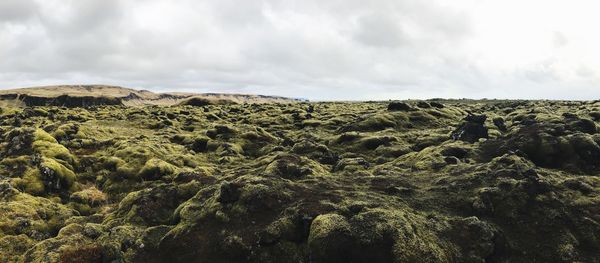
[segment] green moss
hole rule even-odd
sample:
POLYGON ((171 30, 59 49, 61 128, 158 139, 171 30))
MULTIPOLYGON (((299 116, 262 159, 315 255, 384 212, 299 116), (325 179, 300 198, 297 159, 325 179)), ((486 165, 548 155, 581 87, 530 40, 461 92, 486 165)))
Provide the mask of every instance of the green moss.
POLYGON ((438 169, 445 166, 446 164, 440 152, 440 149, 436 147, 429 147, 417 152, 412 152, 401 156, 393 161, 394 165, 396 166, 418 170, 421 170, 425 171, 434 169, 438 169))
POLYGON ((23 260, 26 262, 78 262, 97 262, 107 258, 111 260, 117 259, 118 258, 108 254, 104 247, 78 231, 68 236, 60 236, 53 238, 47 239, 37 244, 23 255, 23 260))
POLYGON ((222 156, 230 156, 243 155, 244 153, 244 149, 240 145, 233 143, 223 143, 219 145, 215 151, 216 151, 217 155, 222 156))
POLYGON ((175 166, 160 159, 154 158, 149 160, 148 160, 140 171, 138 175, 142 178, 146 180, 156 180, 161 178, 165 176, 172 175, 177 169, 175 166))
POLYGON ((186 134, 174 134, 170 139, 171 142, 184 145, 189 144, 191 144, 193 141, 193 136, 186 134))
POLYGON ((23 191, 33 195, 42 195, 45 189, 44 184, 40 178, 39 171, 38 169, 28 169, 21 178, 14 178, 13 182, 15 186, 23 191))
POLYGON ((370 167, 370 166, 369 162, 368 162, 362 158, 358 157, 354 158, 343 158, 338 161, 334 167, 334 171, 344 171, 347 173, 355 173, 361 171, 363 171, 370 167))
POLYGON ((408 117, 404 114, 400 113, 382 113, 380 114, 376 114, 369 116, 363 120, 359 121, 351 126, 351 130, 358 131, 376 131, 383 130, 387 128, 393 128, 397 126, 399 122, 402 122, 406 121, 408 117))
POLYGON ((321 239, 325 239, 333 235, 344 234, 350 233, 350 226, 346 219, 342 215, 334 214, 324 214, 316 217, 311 224, 309 239, 309 244, 313 244, 321 239))
POLYGON ((434 126, 439 125, 438 119, 427 112, 421 111, 415 111, 409 113, 408 120, 411 126, 418 127, 430 127, 434 126))
POLYGON ((38 168, 28 168, 21 178, 15 178, 13 181, 16 187, 28 193, 36 195, 41 195, 50 192, 54 192, 70 190, 76 179, 75 173, 68 168, 66 166, 55 160, 50 158, 43 157, 38 168))
POLYGON ((36 129, 33 134, 34 136, 34 140, 37 141, 43 141, 51 143, 58 143, 57 140, 45 131, 41 129, 36 129))
POLYGON ((274 157, 270 163, 264 168, 264 175, 268 176, 272 176, 295 180, 307 177, 312 177, 327 176, 328 174, 324 167, 318 163, 305 157, 292 154, 281 154, 274 157))
POLYGON ((311 224, 310 229, 310 234, 308 238, 308 244, 310 251, 310 253, 317 262, 327 262, 350 261, 352 256, 348 252, 352 249, 351 236, 351 226, 343 216, 336 214, 324 214, 316 217, 311 224))
POLYGON ((356 217, 352 218, 351 223, 361 235, 362 241, 371 246, 377 251, 381 251, 378 254, 390 253, 391 258, 399 262, 452 262, 455 255, 437 235, 432 229, 433 223, 428 222, 428 220, 420 215, 412 213, 408 210, 402 209, 388 209, 376 208, 360 214, 356 217), (385 240, 388 235, 392 236, 393 241, 385 240), (385 251, 391 246, 391 251, 385 251))
POLYGON ((64 188, 69 190, 73 185, 76 179, 76 174, 71 170, 61 163, 53 159, 49 158, 42 158, 42 161, 40 165, 40 172, 42 177, 46 177, 42 179, 50 181, 50 186, 53 182, 55 185, 50 187, 53 187, 57 190, 64 188), (60 181, 60 185, 56 184, 60 181))
POLYGON ((368 150, 373 150, 379 147, 380 146, 387 146, 391 145, 391 143, 396 141, 398 140, 394 137, 388 136, 374 136, 370 137, 362 138, 359 142, 360 146, 363 147, 368 150))
POLYGON ((319 120, 306 120, 302 121, 302 126, 305 127, 317 127, 323 125, 323 122, 319 120))
POLYGON ((73 201, 85 204, 92 206, 98 206, 103 204, 107 201, 107 197, 105 193, 104 193, 95 187, 93 186, 71 194, 70 199, 73 201))
POLYGON ((42 156, 62 160, 69 163, 74 163, 74 158, 67 148, 59 144, 47 141, 41 140, 37 140, 32 145, 34 150, 42 155, 42 156))
POLYGON ((22 255, 35 244, 35 241, 23 234, 20 235, 0 236, 0 262, 22 262, 22 255))
POLYGON ((58 230, 63 226, 65 221, 75 215, 74 211, 61 204, 49 199, 41 197, 37 197, 24 193, 19 193, 11 199, 12 200, 0 202, 0 210, 4 214, 0 219, 0 232, 9 235, 14 235, 25 234, 34 239, 43 239, 55 235, 58 230))
POLYGON ((76 123, 68 123, 59 126, 51 133, 53 137, 57 139, 59 141, 68 140, 72 138, 77 134, 80 129, 80 125, 76 123))
POLYGON ((23 156, 7 157, 0 159, 0 165, 1 169, 8 171, 8 175, 12 177, 22 177, 25 172, 30 168, 31 164, 31 157, 27 155, 21 155, 23 156))

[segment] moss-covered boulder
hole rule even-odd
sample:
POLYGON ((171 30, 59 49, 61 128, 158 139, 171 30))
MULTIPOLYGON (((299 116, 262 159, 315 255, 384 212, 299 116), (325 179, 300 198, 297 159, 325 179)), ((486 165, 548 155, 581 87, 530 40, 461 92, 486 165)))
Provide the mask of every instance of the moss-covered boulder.
POLYGON ((152 226, 171 224, 175 219, 173 215, 176 208, 182 203, 193 196, 200 187, 199 182, 191 182, 186 184, 175 186, 163 185, 148 189, 138 191, 130 193, 120 202, 119 206, 113 214, 109 216, 109 220, 118 220, 115 222, 126 222, 139 225, 152 226))
POLYGON ((0 204, 0 211, 3 215, 0 219, 0 237, 7 235, 19 235, 23 234, 34 240, 42 240, 54 236, 65 223, 65 221, 78 213, 64 205, 43 197, 32 196, 28 194, 15 192, 11 195, 4 198, 0 204))
POLYGON ((353 260, 352 255, 349 251, 353 248, 350 223, 342 216, 337 214, 326 214, 317 216, 313 221, 311 225, 309 238, 308 239, 308 244, 310 251, 311 258, 316 262, 348 262, 353 260))
POLYGON ((280 154, 275 157, 271 163, 267 165, 264 171, 264 176, 274 176, 292 180, 301 179, 310 176, 320 176, 327 175, 327 173, 323 167, 318 163, 307 158, 292 154, 280 154))
POLYGON ((338 159, 338 155, 332 151, 325 145, 314 142, 308 140, 304 140, 294 144, 291 151, 297 154, 306 156, 310 158, 318 161, 323 164, 331 164, 329 165, 335 164, 338 159))
POLYGON ((154 158, 147 161, 139 172, 140 177, 145 180, 156 180, 162 178, 162 177, 171 175, 175 173, 177 168, 171 164, 157 158, 154 158))
POLYGON ((376 209, 361 213, 350 219, 338 214, 327 214, 317 216, 312 223, 308 240, 311 258, 316 262, 450 262, 455 255, 449 252, 442 241, 436 238, 435 233, 431 232, 426 221, 418 216, 399 211, 393 212, 376 209))
POLYGON ((408 103, 402 102, 392 102, 388 104, 387 109, 389 111, 408 111, 413 110, 412 105, 411 107, 408 103))
POLYGON ((78 224, 72 224, 61 229, 57 236, 38 243, 26 252, 22 257, 23 262, 50 262, 54 263, 71 262, 101 262, 105 260, 114 261, 124 260, 119 250, 115 251, 95 240, 93 236, 89 236, 89 232, 85 231, 86 227, 78 224))

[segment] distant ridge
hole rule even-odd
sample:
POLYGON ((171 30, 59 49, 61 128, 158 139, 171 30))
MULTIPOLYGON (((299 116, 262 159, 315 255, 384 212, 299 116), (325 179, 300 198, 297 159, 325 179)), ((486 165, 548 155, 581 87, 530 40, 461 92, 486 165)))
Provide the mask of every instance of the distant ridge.
POLYGON ((60 85, 58 86, 46 86, 23 88, 0 90, 0 101, 16 106, 53 106, 82 107, 102 105, 116 105, 135 106, 158 105, 166 106, 175 105, 179 105, 192 98, 197 98, 209 101, 229 101, 232 103, 285 103, 307 101, 303 99, 299 99, 276 96, 260 95, 238 94, 214 93, 189 93, 177 92, 157 93, 146 90, 139 90, 117 86, 101 85, 60 85))

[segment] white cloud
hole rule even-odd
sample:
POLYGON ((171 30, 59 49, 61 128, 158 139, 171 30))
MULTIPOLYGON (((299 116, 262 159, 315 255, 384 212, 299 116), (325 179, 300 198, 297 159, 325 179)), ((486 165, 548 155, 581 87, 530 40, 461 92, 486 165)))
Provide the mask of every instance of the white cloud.
POLYGON ((314 99, 381 99, 443 97, 551 98, 592 99, 600 95, 598 72, 600 68, 600 38, 594 34, 600 19, 595 13, 600 5, 590 1, 523 1, 459 0, 455 1, 379 0, 370 1, 348 0, 303 1, 281 0, 211 0, 207 1, 127 0, 8 0, 0 2, 0 87, 6 87, 74 83, 103 83, 150 89, 273 94, 314 99))

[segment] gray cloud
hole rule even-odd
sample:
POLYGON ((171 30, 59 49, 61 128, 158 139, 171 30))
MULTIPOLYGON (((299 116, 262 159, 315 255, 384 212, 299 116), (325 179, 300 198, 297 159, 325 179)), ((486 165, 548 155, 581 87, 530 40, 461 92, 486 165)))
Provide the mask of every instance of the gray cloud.
MULTIPOLYGON (((273 94, 314 99, 379 99, 417 97, 508 97, 500 91, 505 85, 526 85, 530 82, 561 82, 553 65, 540 64, 526 68, 498 69, 481 59, 480 55, 469 48, 470 41, 477 36, 471 15, 465 7, 442 5, 442 1, 390 0, 376 0, 367 2, 356 0, 303 1, 281 0, 219 1, 115 0, 98 1, 90 0, 49 1, 7 0, 0 3, 0 87, 79 83, 103 83, 158 90, 233 92, 273 94)), ((577 77, 596 78, 588 65, 578 65, 577 77)), ((564 34, 557 31, 553 36, 553 44, 559 48, 569 43, 564 34)))
POLYGON ((27 0, 5 0, 0 2, 0 23, 12 22, 16 22, 25 20, 29 18, 34 15, 37 8, 37 4, 33 1, 27 0))
POLYGON ((408 42, 406 34, 400 26, 398 20, 393 17, 389 17, 385 14, 372 14, 358 18, 358 27, 356 31, 355 39, 359 42, 372 46, 379 47, 399 47, 408 42))

